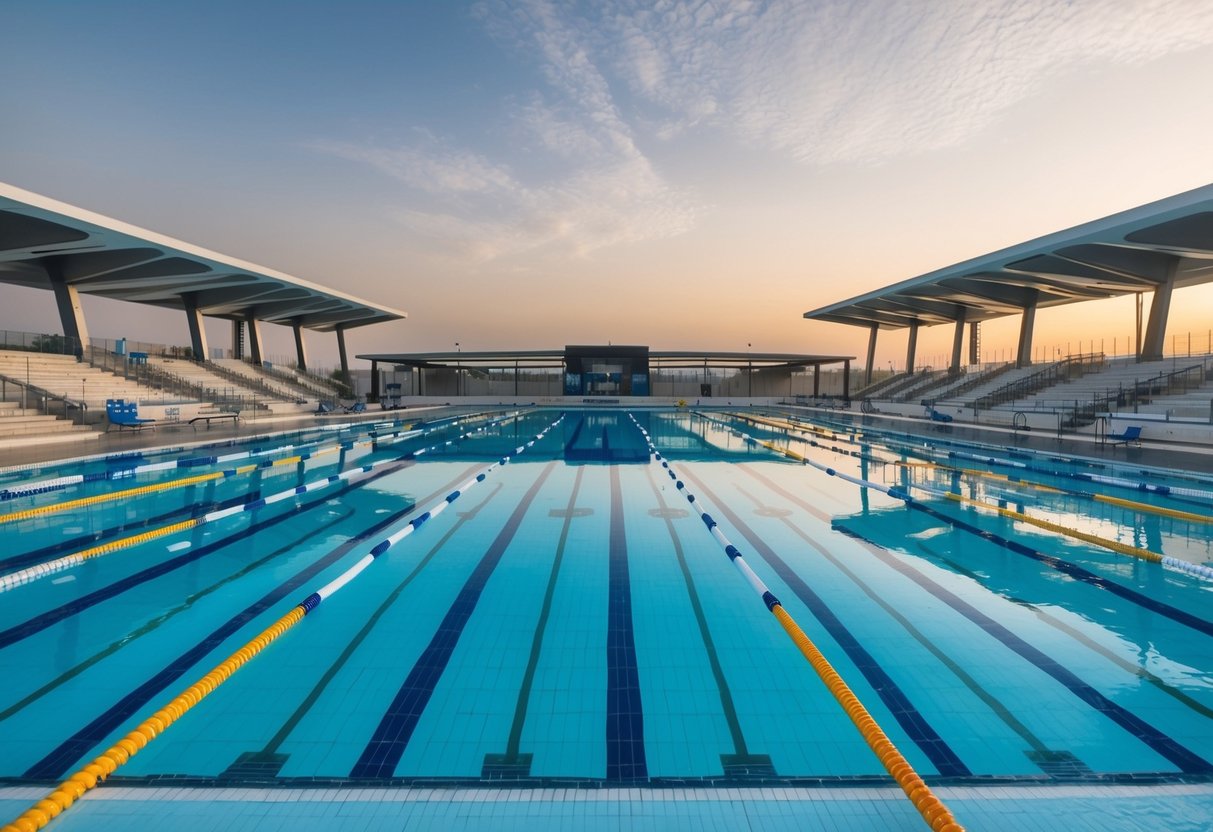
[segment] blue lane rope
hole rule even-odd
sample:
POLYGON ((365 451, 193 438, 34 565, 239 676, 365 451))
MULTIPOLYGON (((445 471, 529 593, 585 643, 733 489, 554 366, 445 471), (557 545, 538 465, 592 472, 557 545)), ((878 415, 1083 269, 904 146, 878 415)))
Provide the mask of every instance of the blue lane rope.
MULTIPOLYGON (((368 473, 383 465, 397 462, 401 459, 393 457, 350 468, 343 472, 286 489, 265 497, 210 512, 190 521, 173 525, 167 533, 191 531, 199 527, 222 519, 258 509, 298 496, 323 489, 361 474, 368 473)), ((110 553, 96 550, 101 546, 71 554, 0 576, 0 593, 4 592, 84 563, 87 559, 110 553)), ((456 437, 404 455, 404 459, 416 458, 482 432, 495 425, 516 418, 518 414, 510 414, 477 427, 456 437)), ((153 537, 154 531, 133 536, 132 541, 137 544, 153 537)), ((402 441, 405 437, 399 437, 393 441, 402 441)))
MULTIPOLYGON (((147 473, 221 464, 314 448, 326 440, 322 437, 313 441, 218 455, 201 456, 121 467, 111 470, 64 476, 17 486, 0 489, 0 502, 62 489, 84 482, 114 481, 147 473)), ((314 450, 303 459, 339 448, 348 450, 355 446, 378 443, 385 438, 408 437, 425 435, 450 426, 481 418, 484 414, 473 414, 467 416, 449 417, 426 424, 422 429, 398 430, 382 434, 376 428, 401 428, 404 424, 403 420, 372 424, 366 440, 355 440, 314 450)), ((103 457, 107 461, 137 461, 143 457, 103 457)), ((343 429, 352 426, 334 426, 343 429)))
MULTIPOLYGON (((798 454, 797 458, 803 463, 827 474, 863 487, 872 489, 909 504, 916 501, 907 489, 896 486, 889 486, 852 476, 798 454)), ((1205 580, 1213 580, 1213 568, 1169 556, 1159 554, 1158 563, 1163 565, 1205 580)), ((720 425, 733 432, 747 443, 761 447, 766 447, 761 441, 730 424, 699 413, 700 417, 720 425)), ((945 497, 947 492, 922 485, 914 485, 912 486, 938 497, 945 497)))

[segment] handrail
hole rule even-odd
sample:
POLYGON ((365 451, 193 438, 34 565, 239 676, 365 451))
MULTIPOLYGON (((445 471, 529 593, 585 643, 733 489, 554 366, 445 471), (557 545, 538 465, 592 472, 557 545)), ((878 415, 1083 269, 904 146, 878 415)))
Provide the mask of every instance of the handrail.
POLYGON ((287 383, 298 386, 314 395, 328 397, 340 396, 343 391, 336 385, 312 373, 296 369, 284 370, 272 365, 267 367, 263 364, 258 369, 287 383))
POLYGON ((1053 385, 1064 379, 1067 380, 1084 375, 1093 367, 1097 365, 1102 366, 1106 360, 1105 355, 1101 352, 1068 357, 1048 365, 1041 370, 1026 377, 1015 380, 975 400, 973 404, 974 411, 987 410, 997 405, 1016 400, 1053 385))
POLYGON ((938 400, 947 399, 955 399, 1013 369, 1014 365, 1008 362, 992 368, 987 371, 967 374, 967 379, 956 386, 939 390, 934 398, 938 400))
POLYGON ((7 400, 7 392, 6 387, 10 382, 25 391, 22 396, 24 410, 28 402, 27 393, 33 393, 36 398, 41 398, 41 405, 40 412, 46 415, 51 415, 50 402, 54 401, 63 402, 63 418, 67 418, 68 408, 75 407, 80 411, 80 425, 85 424, 89 404, 81 399, 74 399, 64 394, 57 394, 40 387, 10 376, 0 374, 0 400, 7 400))
MULTIPOLYGON (((915 383, 894 390, 894 400, 903 402, 910 401, 933 391, 940 386, 965 376, 965 370, 961 369, 954 370, 950 369, 938 371, 930 370, 920 373, 916 378, 915 383)), ((932 399, 937 398, 931 395, 932 399)))
POLYGON ((1162 373, 1143 380, 1136 380, 1129 386, 1118 384, 1116 388, 1105 388, 1103 392, 1094 391, 1089 400, 1066 399, 1040 400, 1032 403, 1031 410, 1065 413, 1067 425, 1079 427, 1093 423, 1101 413, 1119 412, 1121 408, 1149 403, 1157 396, 1169 394, 1179 388, 1185 391, 1200 387, 1209 370, 1210 361, 1206 359, 1200 363, 1162 373), (1192 383, 1194 375, 1198 376, 1196 382, 1192 383))
POLYGON ((115 354, 101 349, 90 349, 86 355, 89 365, 106 370, 116 375, 196 401, 205 402, 225 411, 238 412, 245 409, 260 410, 269 410, 269 406, 263 401, 258 401, 257 395, 233 395, 230 390, 206 386, 150 363, 132 363, 128 356, 115 354))
POLYGON ((237 385, 256 390, 269 397, 300 402, 301 398, 297 391, 284 390, 273 387, 264 379, 246 376, 218 363, 211 361, 197 363, 204 365, 205 369, 233 382, 237 385))

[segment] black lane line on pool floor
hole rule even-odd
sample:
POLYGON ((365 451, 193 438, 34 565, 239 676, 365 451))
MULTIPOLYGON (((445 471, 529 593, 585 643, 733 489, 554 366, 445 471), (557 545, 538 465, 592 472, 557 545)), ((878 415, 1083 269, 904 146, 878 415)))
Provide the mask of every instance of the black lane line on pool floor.
POLYGON ((360 486, 415 464, 410 460, 404 460, 359 479, 347 481, 338 492, 331 492, 308 502, 301 502, 267 520, 253 522, 246 528, 227 537, 201 547, 194 548, 182 554, 127 576, 95 591, 60 605, 0 632, 0 650, 30 637, 67 618, 73 616, 142 584, 181 568, 234 542, 281 523, 300 513, 360 486))
POLYGON ((239 570, 204 588, 191 593, 182 603, 156 616, 73 666, 14 704, 0 711, 0 722, 10 717, 121 648, 128 646, 143 636, 154 631, 180 613, 186 611, 198 601, 297 547, 301 545, 309 538, 321 534, 347 520, 355 513, 352 509, 347 509, 343 514, 317 527, 305 530, 301 536, 285 543, 258 559, 247 564, 239 570))
MULTIPOLYGON (((1213 772, 1213 765, 1135 715, 1108 699, 1073 673, 1045 654, 929 578, 893 556, 878 544, 850 531, 838 522, 833 522, 833 528, 866 544, 875 556, 922 587, 1018 654, 1055 679, 1092 708, 1100 712, 1176 766, 1185 773, 1206 774, 1213 772)), ((1026 547, 947 516, 915 501, 907 504, 942 522, 962 528, 990 541, 1034 552, 1026 547)), ((798 506, 814 511, 809 504, 786 491, 780 490, 781 494, 798 506)), ((1049 557, 1037 552, 1041 558, 1049 557)))
MULTIPOLYGON (((785 516, 779 516, 780 521, 791 531, 812 547, 894 620, 916 641, 950 671, 1010 729, 1032 749, 1029 757, 1034 763, 1049 765, 1063 760, 1072 765, 1070 752, 1052 750, 1011 712, 1002 702, 890 604, 824 546, 785 516)), ((809 503, 796 498, 777 484, 743 464, 741 470, 775 493, 806 510, 815 518, 829 524, 829 515, 813 508, 809 503)), ((766 508, 760 500, 739 487, 740 492, 761 509, 766 508)))
POLYGON ((1017 554, 1037 561, 1076 581, 1088 584, 1111 593, 1128 601, 1208 636, 1213 636, 1213 622, 1204 619, 1095 574, 1073 563, 1009 539, 989 530, 982 529, 957 516, 944 512, 918 501, 914 500, 905 504, 912 509, 923 512, 939 521, 979 537, 1017 554))
POLYGON ((692 483, 711 500, 721 513, 748 540, 750 544, 817 619, 864 677, 908 737, 919 747, 940 774, 947 777, 967 776, 972 773, 959 757, 939 735, 896 683, 847 628, 829 607, 787 563, 707 486, 683 467, 682 479, 692 483))
MULTIPOLYGON (((659 511, 671 540, 718 692, 722 709, 734 747, 733 754, 721 754, 721 761, 725 776, 741 779, 752 777, 775 777, 776 773, 769 754, 751 754, 748 748, 728 683, 726 679, 698 592, 677 530, 673 522, 670 509, 654 476, 655 466, 649 465, 645 470, 659 507, 659 511)), ((678 508, 681 517, 689 517, 689 512, 678 508)))
POLYGON ((482 767, 482 778, 493 780, 529 777, 533 754, 520 752, 521 738, 526 719, 530 695, 540 656, 544 637, 572 522, 575 517, 588 516, 578 513, 576 506, 586 466, 578 466, 569 500, 563 513, 563 522, 540 613, 536 626, 527 665, 520 688, 505 752, 500 754, 487 754, 482 767))
MULTIPOLYGON (((967 568, 956 561, 919 540, 916 545, 925 555, 1009 601, 1030 611, 1043 622, 1063 633, 1127 672, 1140 678, 1205 718, 1213 719, 1213 709, 1196 700, 1145 668, 1129 661, 1065 622, 1047 612, 1036 603, 990 587, 987 578, 967 568)), ((835 521, 840 531, 866 543, 892 548, 865 536, 835 521)))
POLYGON ((1097 587, 1206 635, 1213 636, 1213 623, 1186 611, 1155 599, 1096 574, 1067 560, 1040 551, 976 526, 959 517, 941 511, 915 499, 905 503, 911 508, 925 513, 949 525, 995 543, 1005 549, 1042 563, 1074 580, 1097 587))
POLYGON ((284 722, 261 750, 241 754, 235 762, 221 774, 221 778, 275 778, 289 756, 278 750, 363 642, 386 612, 391 608, 402 593, 461 528, 476 516, 485 505, 500 492, 502 485, 498 481, 492 490, 478 503, 465 512, 460 512, 456 521, 426 553, 409 573, 384 600, 312 688, 297 708, 284 722))
POLYGON ((634 782, 646 780, 648 776, 643 731, 643 712, 634 634, 627 545, 618 465, 609 467, 611 506, 609 537, 608 619, 607 648, 607 704, 606 737, 607 763, 606 778, 608 782, 634 782))
MULTIPOLYGON (((399 511, 391 513, 306 567, 220 626, 170 663, 149 680, 133 690, 83 728, 79 730, 28 770, 22 777, 34 779, 53 779, 63 776, 70 766, 103 740, 169 685, 174 683, 192 667, 236 632, 352 550, 413 511, 415 503, 399 511)), ((356 487, 400 470, 405 464, 389 468, 311 503, 309 507, 337 497, 356 487)), ((479 466, 469 466, 449 487, 459 483, 479 466)), ((238 539, 252 533, 246 530, 233 537, 238 539)))
POLYGON ((461 589, 425 650, 419 656, 398 692, 388 707, 350 774, 353 778, 383 778, 392 776, 435 689, 453 654, 459 639, 478 602, 484 588, 522 522, 523 517, 554 468, 556 462, 548 462, 504 525, 461 589))
POLYGON ((873 554, 891 567, 905 575, 1042 671, 1051 676, 1094 710, 1098 711, 1187 774, 1213 774, 1213 765, 1148 723, 1106 697, 1065 667, 1003 626, 904 562, 894 557, 879 544, 857 535, 839 524, 834 524, 837 530, 869 545, 873 554))

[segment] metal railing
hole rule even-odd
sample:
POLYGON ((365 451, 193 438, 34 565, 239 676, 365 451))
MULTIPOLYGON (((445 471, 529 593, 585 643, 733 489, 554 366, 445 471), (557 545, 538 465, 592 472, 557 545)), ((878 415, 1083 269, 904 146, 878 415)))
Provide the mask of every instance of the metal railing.
POLYGON ((207 370, 240 386, 257 392, 268 398, 273 398, 283 401, 294 401, 301 404, 304 399, 296 390, 278 388, 272 385, 265 379, 245 375, 215 362, 206 362, 204 366, 207 370))
POLYGON ((286 383, 300 387, 314 395, 330 398, 336 397, 347 398, 353 398, 353 390, 346 385, 342 385, 336 381, 310 372, 292 368, 288 372, 272 365, 260 367, 261 371, 282 380, 286 383))
POLYGON ((79 415, 79 424, 83 425, 87 422, 88 406, 87 402, 52 392, 9 376, 0 375, 0 401, 9 401, 8 394, 10 385, 18 389, 21 393, 22 410, 36 409, 42 415, 61 416, 66 419, 70 418, 69 412, 74 408, 79 415), (31 408, 31 399, 34 405, 31 408))
MULTIPOLYGON (((171 372, 160 366, 145 362, 132 361, 129 355, 120 355, 101 349, 91 348, 85 356, 89 365, 111 372, 125 379, 132 380, 144 386, 155 388, 183 400, 206 402, 224 411, 238 412, 242 410, 269 410, 269 404, 263 399, 259 400, 260 394, 234 387, 208 386, 171 372)), ((264 397, 281 401, 283 396, 270 394, 264 397)))
POLYGON ((1059 383, 1075 379, 1104 366, 1106 358, 1101 352, 1070 357, 1046 366, 1041 370, 1026 377, 1015 380, 975 400, 973 404, 974 411, 987 410, 1002 404, 1018 400, 1059 383))
POLYGON ((16 331, 0 330, 0 349, 34 352, 61 355, 77 355, 79 343, 77 339, 59 334, 36 333, 16 331))
POLYGON ((950 387, 936 391, 934 398, 938 400, 949 399, 956 399, 1002 375, 1013 369, 1014 365, 1009 363, 994 366, 989 370, 966 374, 965 380, 955 386, 950 387))
POLYGON ((1076 428, 1096 423, 1101 414, 1116 413, 1131 407, 1135 413, 1141 405, 1152 403, 1158 397, 1186 393, 1199 388, 1213 376, 1213 358, 1206 358, 1199 363, 1155 375, 1149 378, 1094 391, 1088 399, 1054 399, 1037 401, 1028 409, 1037 412, 1052 412, 1061 414, 1065 427, 1076 428))

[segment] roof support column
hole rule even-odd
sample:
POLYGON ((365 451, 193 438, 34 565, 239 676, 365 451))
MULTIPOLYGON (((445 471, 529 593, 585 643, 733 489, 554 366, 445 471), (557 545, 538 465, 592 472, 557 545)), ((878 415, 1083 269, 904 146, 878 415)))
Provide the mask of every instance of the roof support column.
POLYGON ((368 397, 368 401, 375 402, 379 400, 380 396, 380 382, 378 362, 371 360, 370 389, 368 397))
POLYGON ((260 323, 250 312, 245 322, 248 328, 249 354, 254 364, 261 366, 263 362, 262 343, 260 329, 260 323))
POLYGON ((906 372, 912 374, 916 357, 916 349, 919 325, 919 321, 912 321, 909 326, 909 331, 907 348, 906 367, 906 372))
POLYGON ((950 367, 950 371, 954 374, 959 372, 961 364, 961 357, 965 324, 965 315, 963 311, 959 314, 955 326, 950 367))
POLYGON ((980 337, 979 336, 979 321, 973 321, 968 324, 969 328, 969 365, 977 365, 980 363, 979 350, 980 337))
POLYGON ((88 348, 89 340, 86 323, 76 288, 64 279, 56 266, 48 264, 47 269, 54 293, 64 335, 70 339, 74 339, 82 349, 88 348))
POLYGON ((1165 338, 1165 333, 1177 269, 1177 261, 1168 264, 1166 277, 1154 290, 1141 349, 1141 361, 1162 360, 1165 338))
POLYGON ((244 322, 240 320, 235 320, 231 322, 232 327, 231 346, 232 356, 237 359, 244 359, 244 340, 243 336, 244 322))
POLYGON ((299 369, 305 372, 307 371, 307 364, 305 346, 303 338, 302 327, 298 321, 292 324, 297 356, 297 365, 299 369))
POLYGON ((338 325, 335 329, 339 354, 340 368, 343 375, 348 381, 349 377, 349 367, 346 344, 345 340, 344 327, 338 325))
POLYGON ((1016 367, 1025 367, 1032 365, 1031 352, 1033 339, 1034 321, 1037 305, 1036 294, 1033 290, 1031 302, 1024 306, 1017 352, 1016 367))
POLYGON ((820 364, 814 365, 813 382, 813 395, 815 398, 819 396, 820 388, 820 364))
POLYGON ((849 401, 850 397, 850 387, 849 383, 850 379, 850 360, 844 360, 843 391, 843 397, 844 401, 849 401))
POLYGON ((194 360, 199 361, 206 361, 208 352, 206 336, 201 313, 197 304, 197 296, 193 293, 186 293, 181 296, 186 314, 194 360))
POLYGON ((871 324, 867 353, 864 383, 866 387, 872 383, 872 376, 875 359, 875 355, 877 336, 879 328, 877 324, 871 324))

